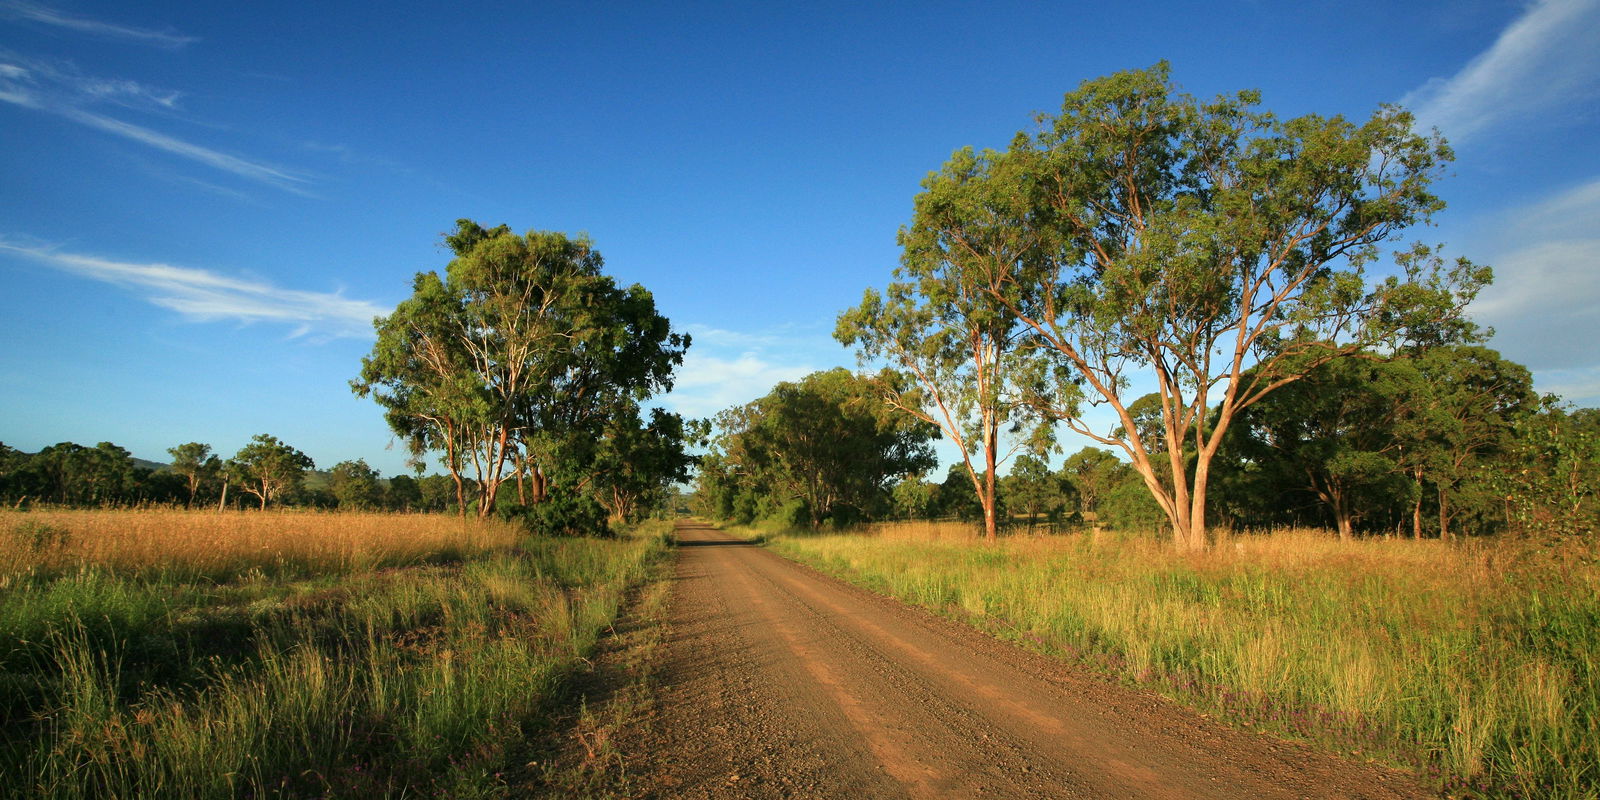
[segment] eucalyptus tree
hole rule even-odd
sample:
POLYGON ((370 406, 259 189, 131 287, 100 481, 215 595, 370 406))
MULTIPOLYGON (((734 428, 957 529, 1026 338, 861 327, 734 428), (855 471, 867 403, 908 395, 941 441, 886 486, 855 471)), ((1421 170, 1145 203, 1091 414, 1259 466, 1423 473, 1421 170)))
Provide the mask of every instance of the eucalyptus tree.
POLYGON ((1099 513, 1102 502, 1116 486, 1122 483, 1130 468, 1110 451, 1094 447, 1085 447, 1066 458, 1059 473, 1075 487, 1080 512, 1086 513, 1099 513))
POLYGON ((465 218, 445 240, 454 255, 443 277, 429 271, 416 275, 413 296, 375 323, 378 340, 351 387, 358 395, 375 397, 395 433, 405 440, 414 458, 439 451, 455 483, 458 507, 465 513, 467 470, 478 488, 477 511, 484 516, 494 509, 499 486, 513 473, 531 478, 535 503, 545 499, 549 477, 574 443, 595 436, 611 409, 671 388, 671 376, 690 342, 657 313, 651 294, 638 284, 623 289, 601 271, 604 261, 587 238, 537 230, 518 237, 503 225, 488 230, 465 218))
POLYGON ((700 420, 685 420, 679 415, 654 407, 646 417, 636 405, 630 405, 607 420, 592 457, 586 461, 587 489, 606 509, 613 521, 622 522, 635 520, 642 511, 665 504, 672 495, 672 486, 689 480, 691 469, 699 459, 688 452, 688 445, 703 444, 709 432, 707 423, 700 420))
POLYGON ((771 392, 747 405, 724 411, 716 419, 720 430, 713 467, 719 477, 708 485, 717 487, 730 504, 753 489, 803 504, 812 528, 819 527, 825 518, 851 509, 866 513, 886 499, 890 480, 933 467, 935 460, 930 442, 938 435, 931 425, 888 409, 877 399, 880 388, 897 380, 890 374, 870 380, 837 368, 805 376, 800 381, 779 383, 771 392))
POLYGON ((222 461, 216 456, 211 454, 211 445, 202 443, 189 442, 168 449, 168 453, 172 457, 171 470, 184 479, 188 495, 187 505, 192 507, 200 489, 206 484, 217 479, 222 467, 222 461))
POLYGON ((419 508, 422 504, 423 499, 418 480, 409 475, 399 474, 389 478, 387 486, 383 493, 384 503, 388 509, 403 512, 409 512, 419 508))
POLYGON ((367 464, 364 459, 342 461, 330 469, 330 490, 337 500, 339 507, 345 509, 368 510, 379 506, 383 498, 383 491, 379 481, 379 472, 367 464))
POLYGON ((1029 216, 1019 223, 1037 230, 1047 253, 970 262, 987 294, 1016 316, 1066 375, 1030 397, 1036 408, 1100 444, 1121 448, 1163 512, 1180 549, 1206 544, 1206 497, 1212 462, 1227 429, 1241 411, 1328 361, 1407 340, 1447 340, 1464 334, 1463 308, 1491 273, 1463 259, 1450 264, 1421 244, 1401 252, 1386 276, 1368 274, 1383 245, 1444 207, 1429 187, 1453 156, 1441 137, 1414 134, 1411 114, 1384 105, 1365 122, 1310 115, 1285 120, 1259 108, 1260 94, 1250 90, 1204 102, 1177 91, 1165 63, 1086 82, 1066 96, 1058 116, 1041 116, 1036 134, 1018 137, 1002 158, 1026 163, 1029 216), (1140 433, 1130 403, 1154 384, 1162 424, 1155 442, 1140 433), (1082 417, 1083 402, 1108 406, 1117 420, 1112 430, 1090 425, 1082 417))
POLYGON ((1013 509, 1027 514, 1030 534, 1040 513, 1046 513, 1053 519, 1059 511, 1070 506, 1076 506, 1078 500, 1074 486, 1062 475, 1051 471, 1044 460, 1029 454, 1019 454, 1013 462, 1011 471, 1001 482, 1001 488, 1005 495, 1007 504, 1013 509))
POLYGON ((983 511, 985 537, 994 540, 998 529, 997 469, 1021 448, 1042 453, 1051 445, 1051 427, 1037 409, 1021 402, 1024 386, 1039 379, 1040 359, 1023 343, 1027 330, 1007 303, 991 294, 982 278, 1029 260, 1044 249, 1050 232, 1032 223, 1032 176, 1025 161, 998 153, 964 148, 922 182, 923 192, 915 199, 912 223, 899 232, 902 260, 884 294, 868 288, 861 304, 840 315, 834 337, 847 346, 856 346, 862 363, 882 359, 910 379, 883 383, 880 389, 890 408, 936 426, 957 448, 983 511))
POLYGON ((226 463, 225 469, 243 491, 255 496, 263 510, 274 500, 281 500, 299 489, 307 471, 314 468, 314 461, 302 452, 267 434, 257 434, 226 463))
POLYGON ((1503 499, 1508 520, 1520 534, 1547 540, 1580 539, 1593 543, 1600 528, 1600 408, 1568 408, 1553 395, 1543 398, 1537 411, 1519 418, 1508 461, 1510 468, 1499 471, 1495 482, 1503 499))
POLYGON ((1493 493, 1494 476, 1487 473, 1502 468, 1494 462, 1497 455, 1512 450, 1520 419, 1537 411, 1539 400, 1532 387, 1532 376, 1524 366, 1502 358, 1497 351, 1479 346, 1444 346, 1425 349, 1410 359, 1419 377, 1396 435, 1404 452, 1402 463, 1415 482, 1417 493, 1411 513, 1413 537, 1422 536, 1422 491, 1425 485, 1432 488, 1440 538, 1452 537, 1452 521, 1460 511, 1472 505, 1481 506, 1493 493))

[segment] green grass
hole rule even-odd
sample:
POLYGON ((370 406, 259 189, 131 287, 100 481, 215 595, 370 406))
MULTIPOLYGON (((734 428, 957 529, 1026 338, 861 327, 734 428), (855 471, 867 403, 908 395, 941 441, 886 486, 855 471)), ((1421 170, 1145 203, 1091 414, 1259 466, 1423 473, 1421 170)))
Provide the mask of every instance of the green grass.
POLYGON ((1245 727, 1318 741, 1338 751, 1411 765, 1453 795, 1600 797, 1600 570, 1581 562, 1563 563, 1502 547, 1453 548, 1437 543, 1367 541, 1343 544, 1305 532, 1236 540, 1200 556, 1182 556, 1151 542, 1090 535, 1004 540, 994 547, 955 538, 846 535, 778 537, 771 546, 785 554, 888 595, 961 618, 1022 644, 1158 690, 1245 727))
POLYGON ((23 798, 506 796, 523 740, 548 725, 560 683, 580 665, 616 615, 626 593, 665 551, 665 526, 657 525, 616 540, 518 538, 504 535, 470 548, 407 542, 403 559, 374 554, 326 560, 327 570, 263 570, 259 553, 196 569, 80 560, 7 573, 0 594, 0 716, 0 796, 23 798))

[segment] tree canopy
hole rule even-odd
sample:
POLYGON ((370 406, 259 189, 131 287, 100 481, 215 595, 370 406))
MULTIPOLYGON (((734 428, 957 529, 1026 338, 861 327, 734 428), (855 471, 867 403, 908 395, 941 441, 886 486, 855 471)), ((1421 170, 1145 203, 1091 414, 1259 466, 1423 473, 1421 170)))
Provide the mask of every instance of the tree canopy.
POLYGON ((351 388, 378 401, 392 430, 405 441, 416 459, 428 452, 440 452, 456 484, 457 504, 465 514, 467 472, 479 488, 476 511, 483 516, 494 510, 500 485, 513 474, 530 482, 534 504, 546 500, 551 479, 564 480, 574 491, 587 456, 584 445, 599 438, 607 421, 652 394, 671 389, 673 369, 680 365, 690 337, 673 332, 667 319, 657 313, 652 295, 638 284, 623 289, 601 271, 603 260, 588 238, 538 230, 518 237, 505 225, 489 229, 464 218, 445 240, 454 255, 442 276, 431 271, 416 274, 412 296, 375 323, 378 339, 351 388))

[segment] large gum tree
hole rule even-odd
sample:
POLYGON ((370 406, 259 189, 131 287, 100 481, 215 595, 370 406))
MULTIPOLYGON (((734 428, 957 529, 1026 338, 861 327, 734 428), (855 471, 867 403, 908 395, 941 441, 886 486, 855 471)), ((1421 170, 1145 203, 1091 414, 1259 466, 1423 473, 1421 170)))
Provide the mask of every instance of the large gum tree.
POLYGON ((899 232, 902 260, 885 292, 867 289, 861 303, 838 316, 835 338, 856 349, 863 362, 883 361, 896 370, 897 380, 878 382, 883 399, 894 410, 936 427, 961 453, 962 465, 981 505, 985 538, 995 540, 999 528, 998 468, 1020 449, 1042 454, 1051 444, 1049 419, 1024 402, 1024 387, 1038 383, 1043 367, 1036 348, 1028 346, 1029 331, 1009 305, 992 295, 986 277, 1042 251, 1049 234, 1031 222, 1030 174, 1017 168, 1020 161, 966 148, 957 151, 941 170, 928 175, 915 201, 912 223, 899 232))
POLYGON ((1033 406, 1079 433, 1123 451, 1165 514, 1180 549, 1200 548, 1207 543, 1206 501, 1210 467, 1228 427, 1242 410, 1329 361, 1425 338, 1447 340, 1465 329, 1460 313, 1490 272, 1463 260, 1448 265, 1428 247, 1404 248, 1383 275, 1367 270, 1398 235, 1444 207, 1430 186, 1453 156, 1441 137, 1415 134, 1410 114, 1387 105, 1362 122, 1313 114, 1284 120, 1261 108, 1253 90, 1202 101, 1176 91, 1164 64, 1086 82, 1065 97, 1060 115, 1039 117, 1039 129, 989 158, 1031 178, 1014 189, 1027 195, 1027 226, 1038 233, 1040 248, 1007 260, 972 260, 973 279, 1029 329, 1034 345, 1047 351, 1066 378, 1031 396, 1033 406), (1132 402, 1154 386, 1160 425, 1139 425, 1132 402), (1084 402, 1109 407, 1116 419, 1109 431, 1089 424, 1080 416, 1084 402))
POLYGON ((555 475, 574 483, 588 448, 578 446, 597 438, 611 412, 671 387, 672 373, 689 344, 688 336, 672 332, 669 321, 657 313, 651 294, 638 284, 624 288, 602 272, 603 260, 587 238, 535 230, 519 236, 504 225, 489 229, 464 218, 444 240, 454 254, 444 273, 418 272, 412 297, 400 303, 393 314, 376 320, 377 340, 352 387, 359 396, 372 396, 384 409, 387 422, 417 458, 428 452, 440 452, 455 484, 458 508, 465 514, 467 472, 478 487, 477 513, 485 516, 494 509, 501 484, 513 476, 531 481, 530 502, 544 502, 555 475))

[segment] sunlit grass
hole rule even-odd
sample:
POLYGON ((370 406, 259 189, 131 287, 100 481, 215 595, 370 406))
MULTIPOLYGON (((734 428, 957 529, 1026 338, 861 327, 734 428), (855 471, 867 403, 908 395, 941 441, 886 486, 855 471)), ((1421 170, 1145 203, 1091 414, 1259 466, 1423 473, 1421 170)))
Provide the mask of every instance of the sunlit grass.
POLYGON ((38 571, 57 571, 89 566, 108 568, 124 574, 170 572, 223 579, 251 568, 270 574, 288 573, 326 574, 412 563, 424 559, 460 559, 511 546, 520 532, 510 524, 430 514, 346 513, 287 510, 263 512, 154 510, 44 510, 23 512, 0 509, 0 550, 8 557, 0 566, 0 587, 16 576, 38 571))
POLYGON ((18 797, 477 796, 504 793, 512 755, 544 723, 557 684, 589 654, 632 586, 664 549, 665 525, 614 540, 533 538, 508 525, 434 516, 122 511, 11 513, 0 519, 5 586, 0 592, 0 751, 1 795, 18 797))
POLYGON ((1163 542, 1104 533, 1003 539, 993 546, 974 540, 968 526, 923 523, 880 526, 863 535, 781 536, 773 543, 780 551, 904 600, 957 616, 1028 645, 1164 691, 1250 727, 1314 739, 1344 750, 1415 764, 1451 788, 1533 796, 1594 797, 1600 790, 1600 569, 1579 560, 1558 560, 1502 545, 1373 540, 1344 543, 1318 531, 1290 531, 1232 538, 1201 554, 1179 555, 1163 542))

